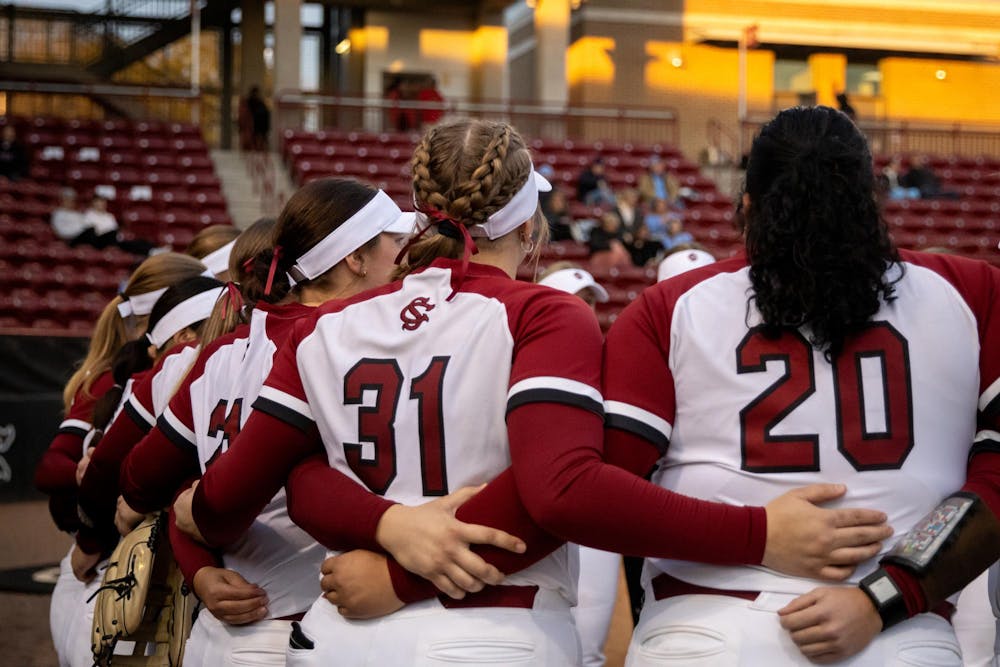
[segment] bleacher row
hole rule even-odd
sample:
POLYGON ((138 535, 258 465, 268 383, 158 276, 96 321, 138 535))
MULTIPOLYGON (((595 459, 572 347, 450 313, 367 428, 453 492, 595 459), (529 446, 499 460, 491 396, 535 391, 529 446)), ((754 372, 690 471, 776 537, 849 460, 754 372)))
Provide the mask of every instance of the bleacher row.
POLYGON ((58 201, 61 189, 69 185, 77 191, 79 202, 84 203, 94 194, 106 196, 110 212, 115 214, 126 233, 183 248, 200 228, 213 224, 231 224, 221 186, 199 128, 191 124, 175 123, 80 120, 66 120, 51 118, 22 119, 0 117, 0 126, 13 122, 19 139, 31 153, 30 182, 0 182, 0 215, 16 220, 48 220, 48 213, 58 201))
MULTIPOLYGON (((0 273, 9 287, 0 298, 0 328, 64 329, 85 333, 137 258, 113 249, 68 248, 53 237, 47 218, 64 184, 72 186, 85 197, 96 190, 113 194, 109 206, 129 233, 183 248, 201 226, 230 222, 205 144, 195 126, 177 124, 37 119, 19 121, 19 136, 33 151, 32 180, 9 183, 0 178, 0 273)), ((595 155, 602 155, 612 187, 634 186, 653 154, 659 156, 687 190, 683 213, 687 229, 715 256, 727 257, 741 249, 741 238, 733 226, 733 203, 718 191, 674 146, 603 142, 550 141, 538 139, 530 142, 536 161, 553 166, 555 183, 569 196, 572 215, 578 219, 598 217, 603 210, 574 201, 576 177, 595 155)), ((1000 159, 954 157, 932 157, 931 163, 946 187, 961 193, 961 200, 918 200, 886 203, 886 218, 900 247, 939 247, 1000 264, 996 243, 1000 228, 1000 159)), ((329 176, 357 177, 385 189, 403 208, 411 207, 409 160, 417 136, 403 133, 321 132, 284 131, 280 148, 296 183, 329 176)), ((603 327, 608 327, 623 307, 656 278, 654 269, 631 267, 593 273, 608 288, 611 300, 597 309, 603 327)), ((563 241, 544 248, 538 269, 563 258, 587 266, 589 253, 585 244, 563 241)), ((531 280, 536 267, 524 266, 518 277, 531 280)), ((888 158, 879 158, 876 167, 884 165, 888 158)))
POLYGON ((78 193, 78 204, 84 207, 95 193, 105 197, 126 237, 137 237, 183 250, 199 230, 212 224, 232 224, 218 178, 199 128, 192 124, 139 121, 0 117, 0 127, 13 123, 19 140, 30 152, 30 178, 13 182, 0 177, 0 282, 7 287, 0 295, 0 329, 63 330, 86 335, 99 314, 140 258, 112 248, 101 251, 88 247, 70 248, 53 235, 49 216, 59 201, 61 189, 70 186, 78 193))

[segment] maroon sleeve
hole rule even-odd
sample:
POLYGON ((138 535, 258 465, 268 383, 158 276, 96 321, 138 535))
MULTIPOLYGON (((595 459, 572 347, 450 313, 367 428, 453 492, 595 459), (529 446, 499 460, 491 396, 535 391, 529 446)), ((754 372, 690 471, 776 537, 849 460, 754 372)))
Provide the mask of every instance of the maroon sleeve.
POLYGON ((110 372, 106 372, 94 381, 88 393, 82 387, 77 393, 56 435, 43 455, 35 471, 34 483, 37 488, 44 493, 51 495, 58 492, 76 491, 76 467, 82 456, 84 439, 92 426, 92 414, 96 401, 106 393, 113 385, 113 379, 110 372))
POLYGON ((241 431, 231 443, 228 451, 219 457, 205 473, 194 494, 192 511, 196 524, 209 545, 221 547, 231 543, 241 536, 282 486, 296 464, 322 447, 319 435, 314 425, 305 430, 255 409, 241 431))
POLYGON ((157 426, 145 436, 128 454, 121 465, 120 474, 121 494, 132 509, 141 513, 148 513, 168 506, 184 479, 200 474, 196 451, 189 449, 182 449, 167 437, 157 426))
POLYGON ((80 509, 92 524, 96 525, 113 521, 119 490, 119 478, 122 462, 131 450, 146 434, 145 427, 131 418, 128 412, 123 410, 107 430, 95 449, 80 485, 79 500, 80 509))
POLYGON ((597 416, 566 405, 529 404, 512 411, 508 417, 512 463, 520 496, 535 521, 550 532, 572 542, 627 555, 681 559, 717 564, 760 564, 766 540, 766 516, 763 508, 733 506, 689 498, 654 485, 634 474, 602 462, 602 423, 597 416))
MULTIPOLYGON (((189 588, 193 590, 193 580, 198 571, 204 567, 223 567, 222 560, 215 552, 201 544, 180 530, 176 524, 176 518, 171 508, 168 512, 168 534, 173 554, 189 588)), ((181 484, 174 498, 189 487, 195 478, 190 478, 181 484)))
POLYGON ((331 468, 325 455, 315 455, 298 464, 288 478, 286 486, 288 512, 291 519, 321 544, 330 550, 343 551, 362 549, 378 552, 382 550, 375 538, 378 523, 385 511, 396 503, 371 492, 338 470, 331 468), (349 507, 351 511, 331 511, 338 507, 349 507))

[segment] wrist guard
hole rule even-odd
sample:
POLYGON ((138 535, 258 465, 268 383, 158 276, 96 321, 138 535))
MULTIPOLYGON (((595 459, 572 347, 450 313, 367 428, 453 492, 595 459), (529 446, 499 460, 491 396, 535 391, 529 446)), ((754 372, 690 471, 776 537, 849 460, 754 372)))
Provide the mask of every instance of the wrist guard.
POLYGON ((895 544, 882 561, 896 564, 918 575, 923 575, 941 552, 946 550, 957 538, 960 529, 979 501, 977 496, 971 493, 959 492, 947 498, 922 519, 895 544))

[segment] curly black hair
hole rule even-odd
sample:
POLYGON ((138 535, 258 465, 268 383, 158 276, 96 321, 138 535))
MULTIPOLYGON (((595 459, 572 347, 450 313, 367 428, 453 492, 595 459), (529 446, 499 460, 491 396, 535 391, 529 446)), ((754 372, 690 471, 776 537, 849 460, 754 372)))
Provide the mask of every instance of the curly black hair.
POLYGON ((762 316, 766 335, 777 336, 783 328, 806 326, 811 333, 811 342, 831 361, 840 353, 848 336, 863 329, 884 301, 894 300, 894 286, 902 274, 889 278, 888 269, 900 260, 877 204, 872 158, 865 138, 855 124, 842 112, 823 107, 797 107, 783 111, 761 129, 750 151, 738 220, 745 237, 752 291, 747 304, 754 303, 762 316))

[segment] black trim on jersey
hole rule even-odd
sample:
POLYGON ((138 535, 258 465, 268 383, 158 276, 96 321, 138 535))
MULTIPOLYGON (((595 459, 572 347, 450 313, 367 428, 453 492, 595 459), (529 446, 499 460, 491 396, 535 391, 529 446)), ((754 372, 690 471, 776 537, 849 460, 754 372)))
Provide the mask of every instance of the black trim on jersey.
POLYGON ((58 428, 57 434, 65 434, 77 436, 81 437, 85 437, 90 430, 74 426, 69 426, 65 427, 58 428))
POLYGON ((998 395, 993 398, 981 412, 984 417, 989 420, 997 420, 1000 416, 1000 392, 998 395))
POLYGON ((529 403, 555 403, 566 404, 586 410, 604 418, 604 408, 602 403, 591 398, 579 394, 552 388, 538 388, 521 391, 510 398, 507 403, 506 414, 510 414, 516 408, 529 403))
POLYGON ((314 425, 314 421, 294 410, 278 402, 262 397, 258 396, 253 405, 253 408, 287 423, 306 433, 310 432, 314 425))
POLYGON ((145 418, 135 408, 129 401, 126 401, 123 408, 124 413, 128 415, 137 425, 147 433, 151 430, 155 424, 147 422, 145 418))
POLYGON ((197 453, 197 448, 196 444, 190 441, 182 434, 162 415, 157 419, 157 427, 175 446, 184 451, 197 453))
POLYGON ((974 456, 983 453, 1000 453, 1000 441, 989 439, 985 439, 974 443, 970 450, 969 456, 970 460, 974 456))
POLYGON ((606 427, 614 428, 628 432, 638 436, 650 442, 656 446, 661 455, 667 451, 670 440, 660 431, 637 419, 619 414, 611 413, 607 413, 605 420, 606 427))

